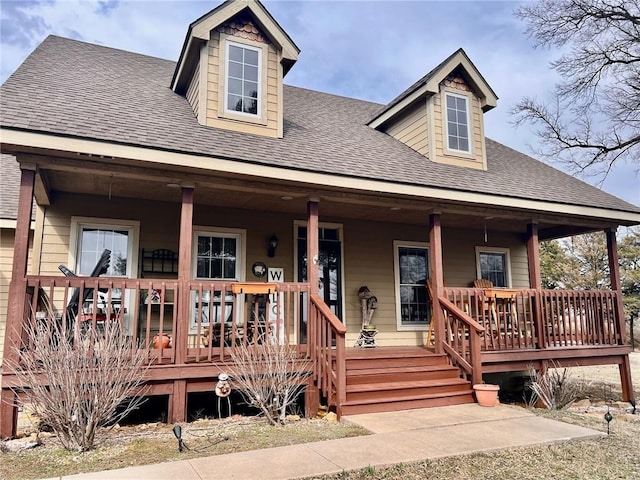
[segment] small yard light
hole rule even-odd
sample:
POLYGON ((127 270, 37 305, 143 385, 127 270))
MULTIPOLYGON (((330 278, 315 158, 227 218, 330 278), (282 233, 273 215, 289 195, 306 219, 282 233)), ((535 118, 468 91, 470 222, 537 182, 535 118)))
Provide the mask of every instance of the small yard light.
POLYGON ((173 432, 178 441, 178 448, 179 452, 183 452, 183 451, 185 447, 182 437, 182 430, 180 425, 176 424, 175 424, 173 428, 173 432))
POLYGON ((610 430, 610 423, 613 419, 613 417, 609 410, 609 405, 607 411, 604 415, 604 418, 607 423, 607 433, 609 436, 610 430))

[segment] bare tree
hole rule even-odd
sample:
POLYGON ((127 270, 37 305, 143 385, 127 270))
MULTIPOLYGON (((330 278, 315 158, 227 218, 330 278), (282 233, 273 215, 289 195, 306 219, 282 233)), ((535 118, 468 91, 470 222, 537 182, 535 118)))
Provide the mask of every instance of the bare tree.
POLYGON ((15 371, 20 383, 29 387, 24 392, 36 415, 55 432, 64 447, 70 450, 88 451, 97 445, 101 427, 115 424, 140 405, 143 400, 139 394, 147 368, 148 350, 131 346, 131 339, 123 335, 117 322, 106 322, 104 328, 96 329, 90 327, 76 330, 71 342, 70 335, 58 322, 36 321, 26 326, 26 347, 16 348, 17 358, 16 363, 7 361, 8 367, 15 371))
POLYGON ((564 162, 575 172, 589 171, 605 177, 615 162, 630 159, 640 168, 640 68, 640 0, 544 0, 534 3, 526 3, 515 11, 515 15, 527 23, 527 34, 534 39, 536 47, 561 47, 566 52, 550 64, 559 73, 563 80, 555 88, 553 103, 545 104, 532 97, 525 97, 513 110, 517 124, 528 123, 535 125, 543 147, 536 153, 544 157, 564 162))
POLYGON ((296 400, 305 387, 310 366, 309 359, 301 358, 294 347, 284 344, 266 341, 261 341, 255 344, 242 344, 231 349, 231 356, 232 362, 227 366, 234 385, 241 392, 248 404, 259 409, 268 421, 272 424, 285 424, 287 411, 296 400))

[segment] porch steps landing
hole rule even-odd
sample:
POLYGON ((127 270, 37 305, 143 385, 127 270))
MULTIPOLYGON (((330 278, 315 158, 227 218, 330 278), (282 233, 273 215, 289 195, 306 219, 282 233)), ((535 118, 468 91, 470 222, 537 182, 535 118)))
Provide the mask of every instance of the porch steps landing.
POLYGON ((341 415, 349 415, 461 404, 474 402, 472 388, 469 382, 460 378, 458 369, 451 366, 447 356, 433 353, 425 349, 408 350, 400 352, 396 349, 374 348, 366 349, 349 350, 346 357, 346 371, 347 377, 346 402, 341 405, 341 415))

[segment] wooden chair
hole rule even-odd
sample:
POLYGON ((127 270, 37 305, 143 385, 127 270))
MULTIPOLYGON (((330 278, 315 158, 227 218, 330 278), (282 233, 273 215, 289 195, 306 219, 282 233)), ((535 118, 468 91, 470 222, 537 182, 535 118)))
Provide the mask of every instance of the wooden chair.
POLYGON ((489 288, 493 288, 493 284, 491 280, 485 279, 475 279, 473 283, 474 288, 481 288, 485 289, 489 288))

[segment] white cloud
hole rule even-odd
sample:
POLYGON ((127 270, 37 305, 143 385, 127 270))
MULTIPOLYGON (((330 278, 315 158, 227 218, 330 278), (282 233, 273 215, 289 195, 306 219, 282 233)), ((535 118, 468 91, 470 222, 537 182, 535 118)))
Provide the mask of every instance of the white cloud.
MULTIPOLYGON (((558 78, 548 67, 549 60, 560 55, 546 50, 534 50, 524 33, 524 25, 512 15, 516 2, 473 2, 269 1, 264 4, 302 50, 299 61, 286 78, 288 84, 384 103, 390 100, 460 47, 464 49, 499 96, 498 107, 486 115, 486 132, 489 137, 529 154, 528 145, 537 141, 530 128, 513 129, 509 109, 525 94, 545 98, 558 78)), ((1 2, 0 7, 2 22, 0 45, 2 53, 0 80, 4 81, 49 33, 70 37, 145 54, 176 60, 189 24, 219 4, 208 1, 148 1, 46 0, 1 2)), ((629 164, 617 166, 604 185, 605 190, 634 203, 640 203, 639 179, 629 164)))

